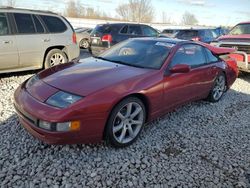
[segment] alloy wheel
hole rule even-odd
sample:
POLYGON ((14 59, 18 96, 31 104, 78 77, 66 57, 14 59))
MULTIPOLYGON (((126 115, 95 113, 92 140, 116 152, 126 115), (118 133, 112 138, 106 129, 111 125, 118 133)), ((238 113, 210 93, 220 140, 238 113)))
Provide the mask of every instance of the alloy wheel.
POLYGON ((142 108, 139 103, 133 102, 129 102, 120 109, 116 115, 114 119, 112 128, 113 134, 114 137, 117 142, 121 144, 125 144, 133 140, 139 133, 142 127, 144 119, 144 113, 142 108))
POLYGON ((87 40, 82 40, 81 43, 81 47, 85 49, 87 49, 89 46, 89 44, 87 40))
POLYGON ((65 61, 66 61, 64 56, 63 55, 59 53, 56 53, 52 55, 50 59, 50 65, 51 67, 57 65, 65 63, 65 61))
POLYGON ((221 75, 216 79, 215 83, 212 94, 213 94, 213 98, 216 100, 219 100, 222 96, 225 90, 225 82, 226 84, 225 77, 222 75, 221 75))

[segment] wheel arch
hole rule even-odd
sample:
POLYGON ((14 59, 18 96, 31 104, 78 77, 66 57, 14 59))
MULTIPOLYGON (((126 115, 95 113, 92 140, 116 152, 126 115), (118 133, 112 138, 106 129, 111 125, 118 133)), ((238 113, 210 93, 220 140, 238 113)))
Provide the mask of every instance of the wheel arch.
POLYGON ((65 46, 61 45, 56 45, 58 46, 52 46, 47 48, 44 54, 43 61, 43 69, 45 67, 45 63, 47 54, 51 51, 51 50, 56 49, 62 50, 65 54, 68 59, 68 55, 64 49, 65 49, 65 46))
POLYGON ((109 111, 109 114, 107 119, 105 123, 105 126, 103 130, 103 139, 105 139, 106 135, 106 130, 108 121, 112 112, 112 111, 117 104, 119 104, 119 103, 127 98, 134 97, 139 99, 140 100, 141 100, 145 107, 146 113, 146 118, 145 122, 147 123, 149 118, 150 107, 150 103, 148 98, 144 94, 140 93, 133 93, 128 95, 127 95, 123 97, 117 101, 115 103, 109 111))

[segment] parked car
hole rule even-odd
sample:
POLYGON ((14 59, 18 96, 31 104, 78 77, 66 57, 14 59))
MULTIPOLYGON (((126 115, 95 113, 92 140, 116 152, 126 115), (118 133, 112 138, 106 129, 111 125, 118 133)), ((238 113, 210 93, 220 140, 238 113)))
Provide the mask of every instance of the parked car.
POLYGON ((219 37, 223 35, 225 35, 229 33, 229 30, 225 28, 219 27, 215 28, 214 30, 217 35, 217 37, 219 37))
POLYGON ((76 36, 72 27, 68 21, 63 17, 53 13, 49 12, 28 10, 11 8, 0 8, 0 73, 12 72, 37 69, 46 68, 73 60, 79 56, 79 48, 76 41, 76 36))
POLYGON ((153 28, 147 25, 139 24, 118 23, 115 23, 111 24, 105 24, 97 25, 91 33, 90 36, 90 51, 93 55, 97 55, 114 45, 129 38, 142 37, 149 37, 158 36, 159 33, 153 28))
POLYGON ((205 43, 209 43, 213 41, 217 38, 217 35, 213 29, 185 29, 177 32, 174 36, 174 38, 182 39, 187 40, 200 41, 205 43))
POLYGON ((14 105, 19 116, 21 124, 34 136, 50 144, 66 144, 96 142, 105 139, 112 145, 116 147, 124 147, 134 142, 140 133, 145 122, 149 122, 158 117, 185 103, 205 98, 212 102, 217 102, 234 82, 237 76, 237 68, 235 60, 229 58, 225 61, 219 57, 220 53, 224 55, 234 51, 234 49, 215 47, 201 43, 162 38, 135 38, 121 42, 97 57, 92 57, 82 60, 78 63, 71 63, 57 66, 43 71, 26 81, 15 90, 14 105))
POLYGON ((174 35, 175 37, 175 34, 181 30, 183 29, 165 29, 159 34, 162 36, 173 38, 174 35))
POLYGON ((90 34, 92 31, 92 29, 90 28, 79 28, 75 29, 75 31, 77 40, 77 44, 78 43, 80 48, 88 49, 89 48, 90 34))
POLYGON ((235 53, 230 55, 231 57, 236 59, 237 60, 237 64, 239 69, 244 72, 250 72, 250 22, 245 22, 237 24, 227 35, 222 36, 217 39, 217 43, 213 43, 216 45, 222 47, 228 47, 236 49, 237 53, 236 51, 235 53))

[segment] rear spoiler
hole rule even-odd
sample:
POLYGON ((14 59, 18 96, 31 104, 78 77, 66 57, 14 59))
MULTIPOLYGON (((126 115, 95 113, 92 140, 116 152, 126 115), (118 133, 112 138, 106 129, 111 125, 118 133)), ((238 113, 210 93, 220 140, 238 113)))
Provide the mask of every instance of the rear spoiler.
POLYGON ((219 47, 213 46, 209 44, 203 43, 199 43, 210 50, 213 54, 220 55, 224 55, 236 52, 237 51, 233 48, 219 47))

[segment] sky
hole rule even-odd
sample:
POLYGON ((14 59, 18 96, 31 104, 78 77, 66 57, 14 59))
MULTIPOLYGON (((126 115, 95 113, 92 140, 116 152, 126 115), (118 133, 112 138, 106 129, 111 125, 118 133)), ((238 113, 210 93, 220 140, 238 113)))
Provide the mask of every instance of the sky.
MULTIPOLYGON (((195 15, 200 25, 215 26, 232 26, 240 22, 246 21, 250 21, 250 0, 151 0, 151 3, 155 11, 154 22, 162 22, 162 17, 163 11, 169 17, 171 21, 177 24, 181 23, 182 15, 187 11, 195 15)), ((15 0, 15 7, 36 9, 45 10, 50 10, 55 12, 64 13, 65 8, 69 0, 15 0)), ((118 17, 116 12, 116 8, 120 5, 129 1, 127 0, 78 0, 82 6, 86 7, 90 7, 100 11, 104 11, 106 13, 110 16, 114 17, 118 17)), ((0 0, 0 5, 6 5, 7 0, 0 0)))

